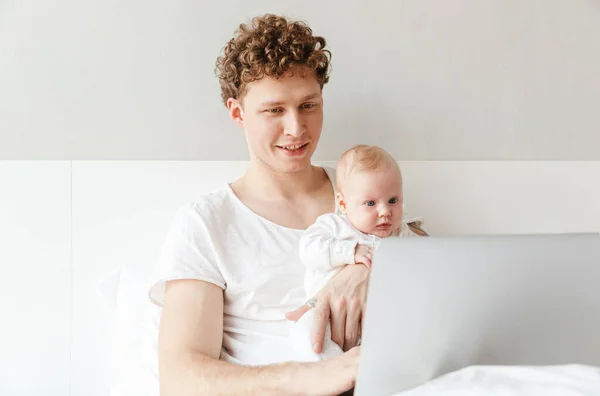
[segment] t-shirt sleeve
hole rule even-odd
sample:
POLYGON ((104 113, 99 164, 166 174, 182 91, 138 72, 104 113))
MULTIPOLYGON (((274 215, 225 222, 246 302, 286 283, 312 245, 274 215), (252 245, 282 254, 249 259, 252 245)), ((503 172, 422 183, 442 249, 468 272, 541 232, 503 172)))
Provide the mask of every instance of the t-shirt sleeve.
POLYGON ((198 204, 191 204, 178 210, 167 233, 165 240, 160 250, 158 260, 151 281, 149 297, 154 304, 162 307, 164 300, 166 282, 173 280, 190 279, 206 281, 225 289, 226 285, 225 281, 214 257, 213 249, 212 236, 209 232, 203 211, 198 204))

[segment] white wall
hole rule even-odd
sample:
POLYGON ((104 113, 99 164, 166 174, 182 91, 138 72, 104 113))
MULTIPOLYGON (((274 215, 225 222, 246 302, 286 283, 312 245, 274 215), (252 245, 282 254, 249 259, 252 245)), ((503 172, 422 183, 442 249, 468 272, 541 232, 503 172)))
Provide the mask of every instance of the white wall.
POLYGON ((71 186, 69 162, 0 162, 0 395, 36 395, 59 396, 69 395, 72 305, 71 258, 71 186))
POLYGON ((283 13, 309 22, 315 33, 326 37, 333 52, 333 75, 325 91, 326 111, 323 139, 315 158, 330 161, 355 142, 381 144, 401 160, 600 160, 600 78, 600 2, 594 0, 486 0, 324 1, 232 0, 228 2, 135 0, 43 0, 4 0, 0 4, 0 159, 98 159, 247 160, 243 136, 227 118, 213 70, 217 55, 239 23, 264 12, 283 13))
MULTIPOLYGON (((241 174, 247 165, 243 162, 79 161, 69 162, 0 161, 0 311, 3 315, 0 331, 0 395, 107 396, 111 376, 120 374, 110 370, 110 316, 99 299, 96 288, 99 280, 114 268, 125 266, 137 281, 126 293, 138 304, 146 302, 145 281, 176 209, 202 192, 211 190, 241 174)), ((404 172, 406 201, 409 211, 425 216, 425 228, 433 235, 523 233, 600 232, 600 162, 400 162, 404 172)), ((130 331, 141 331, 139 308, 132 306, 126 319, 130 331)), ((132 342, 117 345, 117 350, 135 350, 138 346, 138 337, 132 342)))

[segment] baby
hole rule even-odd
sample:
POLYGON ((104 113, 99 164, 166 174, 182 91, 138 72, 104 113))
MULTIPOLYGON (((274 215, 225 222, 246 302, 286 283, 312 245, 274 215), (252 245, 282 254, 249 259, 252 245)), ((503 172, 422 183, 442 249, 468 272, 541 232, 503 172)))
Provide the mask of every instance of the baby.
MULTIPOLYGON (((345 152, 340 159, 336 171, 337 187, 336 200, 339 213, 331 213, 320 216, 313 225, 304 232, 300 241, 300 256, 307 269, 304 283, 307 298, 311 298, 335 275, 347 264, 361 264, 371 267, 374 254, 382 238, 393 236, 403 237, 416 235, 407 224, 414 220, 403 217, 403 193, 401 172, 395 160, 385 150, 374 146, 358 145, 345 152)), ((343 353, 342 349, 331 340, 331 331, 328 325, 322 353, 315 353, 311 345, 311 329, 314 310, 309 310, 292 327, 290 335, 299 360, 304 361, 318 361, 330 358, 343 353)))

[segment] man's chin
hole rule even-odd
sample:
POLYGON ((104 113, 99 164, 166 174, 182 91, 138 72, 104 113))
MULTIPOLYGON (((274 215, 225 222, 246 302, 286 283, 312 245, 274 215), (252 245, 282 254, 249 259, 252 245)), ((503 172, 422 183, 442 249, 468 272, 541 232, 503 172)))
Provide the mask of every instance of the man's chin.
POLYGON ((284 161, 278 160, 271 163, 271 168, 279 173, 292 174, 304 171, 311 166, 311 161, 284 161))

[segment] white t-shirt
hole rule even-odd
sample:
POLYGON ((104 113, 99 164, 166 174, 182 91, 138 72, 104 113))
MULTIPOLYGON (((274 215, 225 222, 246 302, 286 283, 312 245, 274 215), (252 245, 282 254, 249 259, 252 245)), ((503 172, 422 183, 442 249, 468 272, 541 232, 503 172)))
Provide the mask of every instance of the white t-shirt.
MULTIPOLYGON (((334 276, 347 264, 354 264, 355 249, 357 244, 368 245, 376 249, 382 238, 372 235, 363 233, 354 227, 346 216, 336 213, 328 213, 318 217, 314 224, 309 227, 303 234, 300 240, 300 257, 307 270, 304 283, 307 298, 312 297, 334 276)), ((421 219, 404 216, 399 229, 392 237, 410 237, 419 235, 412 232, 407 224, 411 222, 421 223, 421 219)), ((372 259, 375 260, 375 253, 372 259)))
MULTIPOLYGON (((224 289, 224 329, 221 359, 234 363, 250 365, 262 365, 293 360, 294 352, 288 338, 291 323, 285 319, 285 313, 296 309, 305 303, 304 281, 305 269, 299 257, 299 240, 304 230, 287 228, 273 223, 254 213, 238 199, 228 184, 219 190, 206 194, 178 211, 161 251, 149 294, 152 301, 160 306, 164 301, 165 281, 180 279, 196 279, 212 283, 224 289)), ((335 187, 334 169, 325 169, 335 187)))

